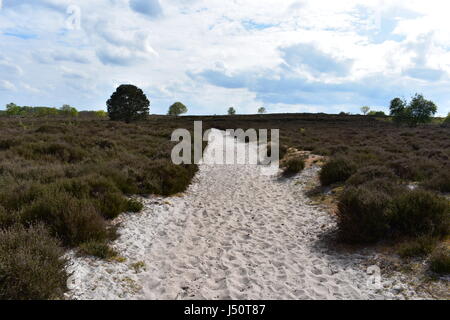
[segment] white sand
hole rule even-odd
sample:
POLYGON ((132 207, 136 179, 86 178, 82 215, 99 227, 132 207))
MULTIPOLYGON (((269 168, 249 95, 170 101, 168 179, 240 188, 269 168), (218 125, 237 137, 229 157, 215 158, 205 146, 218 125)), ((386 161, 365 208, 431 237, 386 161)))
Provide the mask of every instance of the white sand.
POLYGON ((304 194, 305 184, 317 175, 318 168, 314 167, 305 170, 298 176, 288 179, 261 175, 258 167, 251 165, 212 165, 207 159, 212 156, 208 146, 205 162, 187 192, 181 197, 144 199, 146 208, 139 214, 124 214, 119 219, 121 223, 120 237, 113 245, 126 260, 125 262, 109 262, 96 259, 71 256, 72 262, 69 298, 76 299, 366 299, 419 298, 412 290, 398 279, 387 278, 382 275, 382 283, 387 288, 377 289, 367 285, 368 276, 364 262, 368 260, 364 255, 336 253, 329 250, 320 239, 323 234, 335 227, 335 221, 328 213, 313 205, 304 194), (145 269, 136 270, 131 266, 137 262, 145 262, 145 269))

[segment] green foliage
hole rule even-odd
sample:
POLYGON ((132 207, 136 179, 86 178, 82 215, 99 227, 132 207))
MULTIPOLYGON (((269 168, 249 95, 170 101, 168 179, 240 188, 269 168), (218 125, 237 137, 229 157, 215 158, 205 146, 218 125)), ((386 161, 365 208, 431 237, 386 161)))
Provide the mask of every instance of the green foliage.
POLYGON ((128 123, 133 121, 146 119, 149 113, 149 107, 150 103, 143 91, 134 85, 120 85, 107 102, 108 112, 109 118, 114 121, 124 121, 128 123))
POLYGON ((305 165, 305 163, 304 159, 296 157, 297 158, 292 158, 288 159, 285 165, 284 171, 284 175, 291 175, 296 174, 300 172, 304 169, 305 165))
POLYGON ((433 236, 444 236, 448 233, 450 224, 450 205, 448 200, 431 192, 422 190, 414 190, 396 196, 391 203, 389 209, 392 228, 397 232, 403 235, 416 236, 428 235, 433 236))
POLYGON ((380 117, 384 117, 386 116, 385 112, 381 111, 371 111, 367 114, 370 116, 380 117))
POLYGON ((427 178, 423 183, 423 186, 431 190, 440 191, 438 192, 446 193, 450 193, 450 172, 448 168, 444 168, 441 170, 436 172, 432 175, 427 178))
POLYGON ((170 106, 168 113, 168 115, 174 116, 178 116, 187 112, 188 110, 186 106, 180 102, 175 102, 174 104, 170 106))
POLYGON ((258 114, 265 114, 267 111, 265 107, 260 107, 258 110, 258 114))
POLYGON ((360 169, 347 180, 347 185, 357 186, 373 180, 382 178, 386 178, 394 182, 398 179, 392 170, 384 166, 367 166, 360 169))
POLYGON ((8 229, 0 229, 0 300, 59 299, 63 298, 63 294, 67 289, 67 282, 68 276, 66 272, 68 261, 62 257, 64 252, 55 238, 51 237, 45 228, 41 225, 32 226, 28 228, 17 225, 8 229))
POLYGON ((437 112, 437 106, 431 101, 424 99, 423 95, 416 94, 412 99, 408 106, 405 100, 404 101, 399 98, 396 98, 391 101, 390 110, 395 122, 398 123, 405 123, 411 126, 416 126, 422 123, 427 123, 431 121, 431 117, 437 112))
POLYGON ((228 115, 235 115, 236 114, 236 110, 232 107, 231 106, 228 110, 228 115))
MULTIPOLYGON (((432 238, 445 236, 449 231, 450 213, 449 202, 444 198, 430 192, 419 190, 407 190, 387 179, 376 179, 356 187, 347 187, 339 199, 338 208, 338 224, 340 233, 343 239, 352 242, 372 242, 385 238, 389 235, 395 235, 401 237, 432 238)), ((410 248, 412 244, 403 251, 408 252, 418 251, 417 246, 424 247, 426 242, 422 241, 410 248)))
POLYGON ((356 187, 350 187, 346 189, 339 199, 338 208, 338 222, 339 232, 342 239, 349 242, 371 242, 376 241, 383 237, 389 229, 389 216, 386 205, 390 201, 391 197, 389 192, 392 186, 388 184, 383 186, 383 188, 379 188, 379 184, 372 184, 363 185, 356 187))
POLYGON ((321 183, 324 186, 330 185, 334 183, 345 182, 351 175, 355 173, 356 167, 354 163, 350 159, 343 157, 338 158, 334 158, 327 162, 322 168, 319 175, 321 183))
POLYGON ((23 209, 22 216, 22 221, 29 223, 41 222, 48 226, 53 235, 62 240, 65 245, 72 246, 76 246, 84 242, 91 240, 106 240, 107 234, 105 222, 101 217, 95 206, 89 200, 83 199, 78 199, 65 192, 49 192, 45 189, 42 195, 28 206, 23 209))
POLYGON ((434 249, 436 247, 437 239, 427 236, 422 236, 415 239, 402 243, 398 249, 398 253, 401 257, 406 258, 416 257, 429 255, 434 249))
POLYGON ((98 241, 92 240, 87 242, 83 243, 79 246, 79 251, 77 252, 81 255, 84 255, 97 257, 103 259, 109 259, 114 257, 117 256, 117 252, 110 247, 107 242, 103 241, 98 241))
POLYGON ((61 107, 60 112, 62 115, 72 117, 76 117, 78 116, 78 112, 76 108, 74 108, 69 105, 66 104, 61 107))
POLYGON ((12 116, 16 116, 21 114, 22 112, 22 108, 13 103, 10 103, 6 105, 6 114, 12 116))
POLYGON ((98 110, 100 111, 95 111, 95 113, 96 117, 101 118, 106 118, 108 117, 108 113, 102 110, 98 110))
POLYGON ((430 259, 430 268, 433 272, 444 275, 450 274, 450 250, 447 245, 446 247, 439 247, 435 250, 430 259))
POLYGON ((144 206, 143 205, 140 201, 132 199, 129 199, 127 205, 127 211, 136 213, 141 211, 142 210, 144 206))

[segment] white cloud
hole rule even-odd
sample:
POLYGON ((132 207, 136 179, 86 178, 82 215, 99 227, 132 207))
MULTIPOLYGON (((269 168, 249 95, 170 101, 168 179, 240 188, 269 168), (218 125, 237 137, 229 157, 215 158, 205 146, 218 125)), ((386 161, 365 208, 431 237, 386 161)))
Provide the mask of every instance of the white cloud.
POLYGON ((192 113, 222 113, 232 104, 243 112, 250 112, 262 103, 273 112, 288 110, 316 110, 333 112, 346 106, 357 111, 358 104, 383 105, 391 95, 412 95, 417 91, 425 93, 439 105, 441 115, 450 111, 449 75, 450 69, 450 21, 447 16, 447 2, 435 0, 395 0, 391 1, 375 0, 236 0, 232 1, 206 0, 121 0, 75 1, 81 10, 81 30, 68 30, 64 24, 68 17, 66 10, 73 0, 5 0, 0 15, 0 76, 2 89, 10 88, 0 96, 0 106, 11 101, 29 105, 52 105, 66 102, 81 108, 102 108, 115 86, 125 82, 141 86, 150 97, 152 112, 164 113, 174 100, 181 100, 189 105, 192 113), (13 92, 13 88, 23 88, 24 92, 13 92))

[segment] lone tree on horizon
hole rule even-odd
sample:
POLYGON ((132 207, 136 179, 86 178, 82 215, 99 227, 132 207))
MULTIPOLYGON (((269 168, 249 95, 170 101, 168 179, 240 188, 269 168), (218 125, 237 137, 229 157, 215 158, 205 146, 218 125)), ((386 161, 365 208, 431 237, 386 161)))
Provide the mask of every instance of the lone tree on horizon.
POLYGON ((258 110, 258 114, 265 114, 267 112, 265 107, 260 107, 258 110))
POLYGON ((236 114, 236 110, 232 107, 231 106, 228 110, 228 115, 235 115, 236 114))
POLYGON ((120 85, 107 102, 108 115, 112 121, 123 121, 128 122, 145 119, 149 112, 149 108, 150 102, 141 89, 133 85, 120 85))
POLYGON ((168 113, 168 115, 173 116, 178 116, 187 112, 188 110, 186 106, 180 102, 176 102, 171 106, 170 107, 168 113))
POLYGON ((361 112, 365 115, 367 115, 369 113, 370 109, 370 107, 366 106, 364 106, 360 108, 361 112))

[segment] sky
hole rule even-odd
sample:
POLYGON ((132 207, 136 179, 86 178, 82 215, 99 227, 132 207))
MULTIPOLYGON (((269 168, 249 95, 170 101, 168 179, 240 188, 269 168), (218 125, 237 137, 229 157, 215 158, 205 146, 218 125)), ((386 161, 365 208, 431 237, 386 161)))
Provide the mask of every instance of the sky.
POLYGON ((0 0, 0 108, 11 102, 21 105, 59 107, 67 103, 81 110, 105 110, 107 100, 120 84, 133 84, 143 89, 151 102, 150 112, 163 115, 174 101, 182 101, 189 109, 189 114, 224 114, 231 105, 241 114, 255 113, 260 106, 272 113, 297 112, 358 113, 361 106, 368 105, 374 110, 387 111, 391 98, 398 97, 408 99, 418 92, 438 104, 438 115, 446 115, 450 110, 450 35, 449 2, 444 0, 326 0, 77 0, 0 0))

